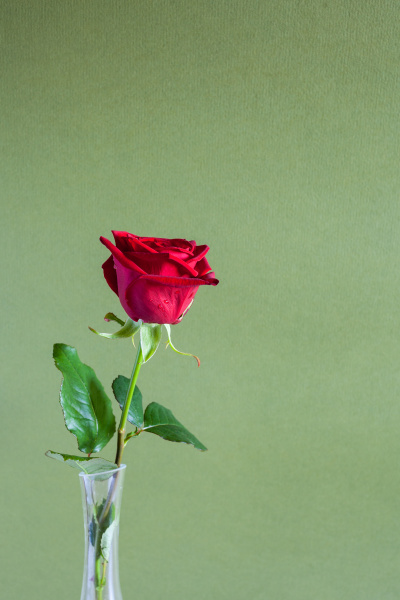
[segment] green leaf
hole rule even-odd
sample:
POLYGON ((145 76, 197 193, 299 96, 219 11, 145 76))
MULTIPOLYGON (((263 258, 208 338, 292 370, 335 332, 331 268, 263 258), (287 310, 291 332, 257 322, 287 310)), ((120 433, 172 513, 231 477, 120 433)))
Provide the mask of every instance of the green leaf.
MULTIPOLYGON (((142 395, 138 387, 135 386, 127 418, 130 423, 139 428, 143 426, 144 419, 142 401, 142 395)), ((124 376, 120 375, 112 382, 112 387, 114 395, 122 411, 123 410, 130 382, 130 379, 124 376)))
POLYGON ((110 312, 105 315, 104 320, 108 322, 111 321, 117 322, 118 323, 122 326, 124 325, 124 321, 120 319, 113 313, 110 312))
POLYGON ((93 517, 92 517, 91 521, 89 525, 89 536, 90 542, 93 547, 95 546, 95 541, 97 525, 93 517))
POLYGON ((115 519, 104 532, 101 537, 101 552, 104 560, 108 562, 110 553, 111 545, 112 540, 115 528, 117 524, 115 519))
POLYGON ((112 503, 103 521, 99 521, 108 502, 107 497, 100 503, 95 505, 94 516, 93 516, 89 526, 89 536, 91 545, 95 548, 97 533, 100 537, 100 546, 101 550, 105 549, 105 555, 102 556, 108 561, 109 553, 109 549, 112 539, 111 534, 115 526, 115 524, 110 532, 106 535, 109 528, 115 523, 115 504, 112 503), (102 539, 106 534, 105 540, 102 539))
MULTIPOLYGON (((104 533, 114 520, 115 518, 115 504, 112 502, 108 511, 101 524, 100 530, 104 533)), ((96 518, 97 524, 103 515, 103 513, 105 508, 108 503, 108 498, 105 498, 102 502, 96 505, 96 518)))
POLYGON ((196 448, 203 451, 208 449, 192 434, 176 419, 171 411, 158 403, 152 402, 146 408, 144 416, 144 425, 143 430, 157 435, 166 440, 191 444, 196 448))
POLYGON ((106 394, 103 387, 92 368, 82 363, 79 358, 76 349, 64 344, 55 344, 53 354, 56 366, 62 373, 64 377, 61 388, 60 399, 67 429, 77 437, 79 450, 87 454, 100 451, 110 440, 113 436, 116 428, 115 418, 112 409, 111 401, 106 394))
POLYGON ((143 323, 140 329, 140 334, 141 346, 143 357, 143 363, 147 362, 153 355, 156 351, 160 342, 161 338, 161 325, 157 324, 143 323))
POLYGON ((165 327, 168 334, 169 342, 168 340, 168 345, 177 353, 181 355, 189 356, 194 357, 197 362, 199 368, 200 366, 200 360, 196 355, 189 353, 182 352, 176 349, 172 342, 171 335, 171 328, 169 324, 164 324, 165 327))
POLYGON ((72 467, 77 469, 87 474, 101 473, 114 470, 118 468, 116 464, 99 457, 84 457, 60 453, 59 453, 50 450, 45 453, 46 456, 67 464, 72 467))
POLYGON ((138 322, 134 321, 128 317, 127 321, 123 325, 121 329, 114 333, 102 333, 97 331, 91 327, 88 328, 94 333, 103 337, 111 339, 116 339, 132 337, 139 329, 141 325, 140 321, 138 322))

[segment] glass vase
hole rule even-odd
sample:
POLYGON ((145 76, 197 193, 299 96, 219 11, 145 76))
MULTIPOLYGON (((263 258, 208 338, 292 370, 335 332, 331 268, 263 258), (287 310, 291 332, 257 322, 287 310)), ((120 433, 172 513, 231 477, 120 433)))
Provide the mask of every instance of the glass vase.
POLYGON ((83 472, 79 473, 81 486, 84 518, 85 548, 84 569, 81 596, 81 600, 122 600, 119 578, 118 549, 119 523, 123 484, 126 465, 121 465, 118 469, 101 473, 87 474, 83 472))

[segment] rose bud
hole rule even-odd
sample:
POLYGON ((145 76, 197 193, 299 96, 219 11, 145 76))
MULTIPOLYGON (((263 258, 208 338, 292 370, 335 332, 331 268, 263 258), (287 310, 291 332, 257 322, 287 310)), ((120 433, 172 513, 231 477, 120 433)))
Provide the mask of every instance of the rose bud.
POLYGON ((102 266, 105 278, 110 287, 118 296, 122 306, 129 317, 135 321, 141 320, 146 323, 173 324, 180 322, 192 303, 199 286, 204 285, 217 285, 218 282, 205 256, 210 248, 205 245, 197 246, 195 241, 188 241, 184 239, 169 239, 137 236, 127 232, 113 231, 115 245, 103 237, 99 240, 110 250, 111 255, 102 266))

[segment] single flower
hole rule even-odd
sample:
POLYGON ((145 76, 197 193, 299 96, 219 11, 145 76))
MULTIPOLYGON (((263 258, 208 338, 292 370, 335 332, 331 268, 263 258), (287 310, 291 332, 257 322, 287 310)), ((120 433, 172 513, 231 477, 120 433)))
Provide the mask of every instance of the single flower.
POLYGON ((184 239, 171 239, 148 237, 140 237, 127 232, 113 231, 115 245, 104 237, 100 237, 100 241, 110 250, 111 255, 102 266, 105 278, 110 287, 118 296, 122 306, 129 317, 136 321, 140 319, 145 323, 174 324, 180 322, 192 303, 200 285, 217 285, 218 282, 205 256, 210 248, 206 245, 197 246, 195 241, 188 241, 184 239))

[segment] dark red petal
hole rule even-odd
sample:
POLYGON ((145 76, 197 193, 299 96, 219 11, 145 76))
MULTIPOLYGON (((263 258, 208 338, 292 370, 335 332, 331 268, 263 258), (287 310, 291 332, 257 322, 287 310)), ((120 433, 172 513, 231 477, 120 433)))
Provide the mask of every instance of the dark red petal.
POLYGON ((102 265, 104 276, 108 284, 112 290, 118 295, 118 288, 117 275, 114 266, 113 256, 110 256, 102 265))
POLYGON ((118 231, 113 230, 112 232, 114 236, 115 242, 116 247, 123 252, 142 251, 152 252, 150 253, 156 252, 151 248, 143 243, 143 238, 135 235, 128 232, 118 231))
POLYGON ((195 266, 197 273, 198 276, 202 276, 206 274, 211 271, 211 267, 208 262, 208 261, 204 256, 195 266))
POLYGON ((178 257, 171 253, 168 254, 170 260, 171 260, 177 263, 183 267, 192 275, 195 276, 198 274, 196 270, 186 262, 178 257))
POLYGON ((183 258, 190 257, 193 255, 193 244, 184 239, 180 239, 176 238, 175 239, 159 238, 151 238, 151 242, 149 237, 144 240, 155 249, 159 252, 170 252, 177 255, 183 255, 183 258))
POLYGON ((214 278, 214 273, 210 273, 200 277, 187 278, 185 277, 174 277, 151 275, 146 274, 139 278, 142 280, 143 279, 156 282, 162 285, 167 285, 175 287, 183 287, 205 285, 217 285, 220 281, 214 278))
POLYGON ((217 285, 219 282, 219 280, 215 278, 215 274, 214 272, 210 272, 202 276, 202 279, 206 281, 204 282, 213 285, 217 285))
POLYGON ((148 323, 171 324, 178 322, 181 316, 189 307, 199 287, 197 284, 178 288, 172 285, 162 284, 157 280, 144 276, 138 278, 129 285, 125 292, 124 307, 129 316, 133 312, 137 317, 148 323))
POLYGON ((197 247, 196 248, 193 257, 194 258, 198 261, 200 260, 206 255, 210 248, 206 245, 202 245, 197 247))
POLYGON ((145 272, 132 261, 125 256, 124 253, 111 243, 110 241, 103 237, 100 237, 100 241, 107 247, 115 258, 125 267, 136 271, 141 274, 145 274, 145 272))
POLYGON ((157 253, 157 250, 153 249, 153 248, 150 244, 144 243, 149 240, 149 238, 145 238, 138 236, 133 235, 135 234, 128 234, 130 239, 132 242, 134 246, 134 250, 137 251, 146 251, 152 253, 157 253))
POLYGON ((118 231, 112 231, 114 238, 115 242, 115 246, 121 251, 124 252, 131 251, 132 247, 129 238, 129 234, 128 232, 118 231))
MULTIPOLYGON (((185 263, 172 259, 168 253, 158 253, 154 254, 147 252, 126 252, 125 257, 131 260, 147 274, 174 277, 185 277, 189 276, 185 263)), ((195 271, 194 276, 198 275, 195 271)))

